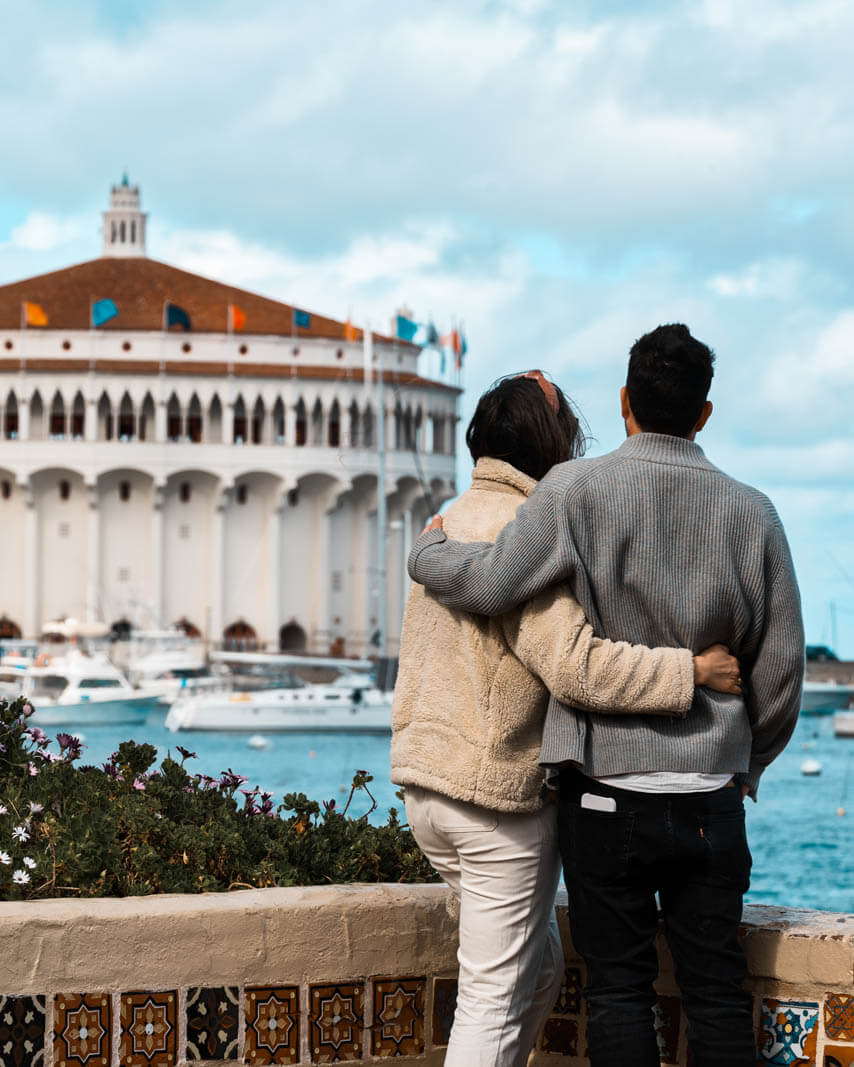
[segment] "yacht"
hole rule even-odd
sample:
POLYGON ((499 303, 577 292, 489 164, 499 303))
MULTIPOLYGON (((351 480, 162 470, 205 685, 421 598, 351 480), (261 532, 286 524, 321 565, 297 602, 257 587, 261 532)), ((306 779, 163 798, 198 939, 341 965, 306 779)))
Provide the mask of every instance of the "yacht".
POLYGON ((287 678, 270 688, 193 695, 175 702, 166 717, 166 726, 173 731, 196 730, 261 733, 266 732, 331 731, 386 733, 391 731, 392 692, 378 689, 369 671, 374 667, 370 661, 333 660, 323 657, 282 656, 246 653, 230 655, 219 654, 220 658, 230 660, 232 664, 280 671, 287 669, 287 678), (340 671, 339 676, 330 682, 308 683, 297 677, 296 669, 318 667, 340 671))
POLYGON ((91 653, 72 645, 55 655, 45 652, 39 654, 24 673, 21 692, 35 708, 31 723, 43 727, 141 723, 157 703, 156 697, 134 689, 120 670, 111 663, 104 653, 91 653))
POLYGON ((830 714, 837 710, 847 708, 854 694, 854 685, 840 683, 833 681, 812 681, 808 680, 804 682, 801 709, 803 714, 830 714))
POLYGON ((188 637, 183 630, 171 628, 162 630, 133 630, 125 642, 116 643, 111 654, 112 660, 125 669, 128 679, 135 688, 167 705, 179 698, 200 692, 225 688, 229 673, 225 665, 218 665, 215 672, 207 664, 205 646, 201 640, 188 637))

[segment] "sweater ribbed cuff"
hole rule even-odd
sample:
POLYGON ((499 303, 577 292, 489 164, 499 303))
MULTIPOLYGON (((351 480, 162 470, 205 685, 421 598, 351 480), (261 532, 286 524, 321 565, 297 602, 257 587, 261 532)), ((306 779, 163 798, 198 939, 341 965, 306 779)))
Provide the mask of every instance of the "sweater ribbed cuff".
POLYGON ((739 773, 734 776, 736 782, 741 786, 747 786, 749 796, 756 802, 760 776, 767 767, 752 759, 748 771, 739 773))
POLYGON ((437 544, 445 542, 447 538, 442 528, 436 528, 420 535, 413 545, 408 558, 407 568, 410 577, 413 581, 424 584, 418 574, 417 565, 419 556, 424 550, 437 544))
POLYGON ((689 649, 680 650, 679 662, 680 699, 676 709, 676 717, 683 718, 687 715, 693 703, 695 683, 694 655, 689 649))

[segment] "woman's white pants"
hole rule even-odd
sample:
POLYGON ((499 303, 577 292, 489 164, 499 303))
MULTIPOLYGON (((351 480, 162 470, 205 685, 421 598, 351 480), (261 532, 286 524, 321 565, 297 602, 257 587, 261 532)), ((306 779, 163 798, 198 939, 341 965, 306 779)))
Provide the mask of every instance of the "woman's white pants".
POLYGON ((445 1063, 446 1067, 519 1067, 525 1063, 538 1034, 555 1003, 564 966, 562 947, 553 911, 560 868, 556 831, 556 804, 548 803, 536 813, 508 814, 457 801, 429 790, 411 786, 405 787, 407 819, 421 850, 460 900, 458 1000, 445 1063))

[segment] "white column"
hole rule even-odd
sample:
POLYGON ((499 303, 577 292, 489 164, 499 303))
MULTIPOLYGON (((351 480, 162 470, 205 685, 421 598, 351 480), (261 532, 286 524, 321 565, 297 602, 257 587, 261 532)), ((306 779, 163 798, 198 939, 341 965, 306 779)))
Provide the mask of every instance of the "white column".
POLYGON ((155 406, 155 415, 154 438, 156 442, 163 443, 167 441, 167 400, 161 396, 157 400, 155 406))
POLYGON ((165 511, 165 487, 155 484, 152 491, 151 532, 151 597, 152 625, 156 627, 163 625, 163 590, 164 560, 163 556, 165 511))
POLYGON ((225 586, 224 555, 225 541, 224 533, 225 513, 230 501, 231 488, 222 488, 217 494, 212 526, 211 557, 211 584, 210 631, 207 637, 209 641, 221 642, 224 625, 223 619, 225 586))
POLYGON ((38 565, 39 545, 37 515, 33 486, 28 483, 22 487, 26 506, 25 523, 25 572, 26 576, 23 627, 24 637, 38 638, 41 620, 38 616, 37 604, 38 596, 38 565))
POLYGON ((84 439, 89 442, 96 441, 98 436, 98 421, 96 387, 95 375, 90 372, 87 376, 87 387, 85 399, 84 418, 84 439))
POLYGON ((100 521, 99 504, 97 484, 86 486, 88 502, 87 535, 87 572, 86 617, 89 622, 98 621, 99 615, 100 591, 101 587, 100 566, 100 521))
POLYGON ((268 642, 273 651, 278 651, 278 632, 282 621, 281 616, 281 535, 283 516, 283 510, 286 505, 286 495, 279 491, 274 497, 272 510, 268 518, 268 559, 267 576, 270 593, 268 626, 269 632, 268 642))

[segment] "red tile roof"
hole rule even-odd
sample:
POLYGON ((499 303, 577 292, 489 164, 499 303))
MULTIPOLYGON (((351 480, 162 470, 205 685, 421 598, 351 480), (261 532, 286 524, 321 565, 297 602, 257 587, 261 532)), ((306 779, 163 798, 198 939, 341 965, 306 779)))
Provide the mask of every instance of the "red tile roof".
MULTIPOLYGON (((292 335, 345 340, 344 323, 311 312, 310 327, 293 329, 293 306, 197 275, 145 257, 96 259, 0 287, 0 330, 18 330, 21 325, 21 307, 23 300, 35 303, 44 308, 50 329, 84 330, 89 328, 90 303, 107 297, 117 304, 119 314, 98 329, 112 331, 162 330, 164 302, 168 301, 181 307, 189 314, 194 332, 226 333, 228 304, 235 304, 245 313, 246 321, 241 334, 292 335)), ((362 341, 362 330, 357 330, 357 340, 362 341)), ((391 340, 376 334, 377 339, 391 340)), ((401 347, 412 347, 401 341, 401 347)))

